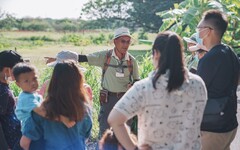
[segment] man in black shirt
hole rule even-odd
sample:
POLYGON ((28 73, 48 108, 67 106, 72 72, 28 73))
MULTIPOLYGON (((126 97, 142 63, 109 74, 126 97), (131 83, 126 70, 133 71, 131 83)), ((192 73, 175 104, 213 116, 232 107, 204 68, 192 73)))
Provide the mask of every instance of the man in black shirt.
POLYGON ((227 18, 221 11, 215 10, 208 10, 204 15, 202 19, 199 23, 197 27, 197 38, 198 42, 203 44, 209 51, 199 62, 198 66, 197 73, 204 81, 206 85, 208 93, 208 99, 204 114, 202 123, 201 128, 202 150, 222 150, 229 149, 230 145, 234 138, 236 134, 238 124, 236 116, 237 108, 237 99, 236 92, 238 80, 239 64, 238 60, 235 54, 230 47, 221 43, 222 36, 223 36, 227 28, 228 23, 227 18))

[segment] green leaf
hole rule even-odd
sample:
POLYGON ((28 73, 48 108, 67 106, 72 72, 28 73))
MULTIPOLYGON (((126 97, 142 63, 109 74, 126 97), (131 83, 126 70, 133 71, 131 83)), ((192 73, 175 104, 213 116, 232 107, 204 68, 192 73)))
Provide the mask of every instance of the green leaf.
POLYGON ((173 19, 164 19, 163 22, 164 22, 160 28, 159 31, 165 31, 169 29, 175 22, 175 20, 173 19))
POLYGON ((208 5, 207 5, 209 9, 217 9, 223 11, 223 7, 221 3, 219 3, 216 1, 211 1, 211 3, 210 1, 208 5))
POLYGON ((196 16, 198 9, 194 8, 196 7, 191 7, 193 8, 188 9, 185 13, 183 17, 182 16, 183 23, 190 24, 192 24, 194 20, 194 23, 196 23, 196 16))

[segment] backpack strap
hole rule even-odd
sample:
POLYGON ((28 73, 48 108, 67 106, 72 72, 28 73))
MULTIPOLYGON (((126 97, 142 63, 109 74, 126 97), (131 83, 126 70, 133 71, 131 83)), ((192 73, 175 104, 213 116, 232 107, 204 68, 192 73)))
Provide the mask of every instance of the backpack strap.
POLYGON ((109 64, 110 64, 111 57, 113 49, 112 49, 108 51, 107 52, 105 58, 105 62, 103 67, 102 70, 102 74, 101 85, 103 88, 103 82, 104 76, 109 64))
POLYGON ((129 60, 127 60, 127 66, 130 73, 129 78, 130 84, 134 83, 133 82, 133 69, 132 58, 129 54, 129 60))
MULTIPOLYGON (((110 63, 113 50, 112 48, 111 50, 110 50, 106 53, 104 66, 102 70, 102 76, 101 85, 103 88, 103 79, 106 71, 108 67, 108 66, 116 68, 119 66, 117 65, 111 65, 110 63)), ((132 58, 129 54, 129 60, 127 60, 127 66, 123 66, 124 68, 128 68, 129 72, 130 72, 129 79, 130 83, 133 83, 133 69, 132 58)))
POLYGON ((113 51, 113 49, 110 50, 106 53, 104 66, 103 69, 103 75, 102 73, 103 77, 109 65, 111 60, 111 56, 113 51))

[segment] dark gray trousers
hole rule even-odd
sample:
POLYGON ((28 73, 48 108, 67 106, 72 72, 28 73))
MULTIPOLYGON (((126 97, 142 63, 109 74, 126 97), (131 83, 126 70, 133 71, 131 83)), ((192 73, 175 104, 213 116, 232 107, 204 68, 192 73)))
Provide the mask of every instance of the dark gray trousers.
MULTIPOLYGON (((98 121, 99 121, 99 138, 101 138, 106 129, 110 128, 110 127, 107 121, 109 114, 113 108, 114 106, 118 101, 121 97, 120 96, 112 95, 108 95, 108 99, 107 103, 102 104, 100 110, 98 121)), ((130 120, 126 123, 131 126, 132 120, 130 120)))
POLYGON ((116 97, 118 96, 112 95, 108 95, 108 99, 107 103, 103 103, 101 106, 98 120, 99 122, 99 133, 100 139, 102 135, 105 131, 107 129, 110 127, 107 121, 107 119, 109 115, 109 114, 113 108, 116 103, 117 103, 120 98, 116 97))

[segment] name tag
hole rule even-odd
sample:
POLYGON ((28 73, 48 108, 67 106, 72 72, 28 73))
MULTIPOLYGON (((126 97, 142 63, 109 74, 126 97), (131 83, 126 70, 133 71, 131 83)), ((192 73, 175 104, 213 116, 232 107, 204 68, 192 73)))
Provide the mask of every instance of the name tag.
POLYGON ((124 73, 116 72, 116 77, 124 77, 124 73))

